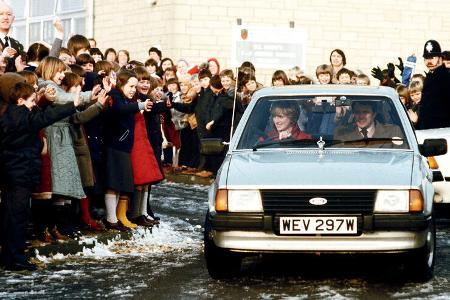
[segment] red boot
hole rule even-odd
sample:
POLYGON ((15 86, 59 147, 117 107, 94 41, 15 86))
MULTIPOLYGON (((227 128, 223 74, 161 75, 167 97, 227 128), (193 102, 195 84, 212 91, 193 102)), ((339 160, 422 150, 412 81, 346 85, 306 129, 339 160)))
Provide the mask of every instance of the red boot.
POLYGON ((106 229, 105 228, 102 224, 98 223, 92 218, 90 214, 89 204, 89 200, 86 196, 86 198, 81 198, 80 203, 81 219, 84 224, 90 229, 96 231, 103 231, 106 229))

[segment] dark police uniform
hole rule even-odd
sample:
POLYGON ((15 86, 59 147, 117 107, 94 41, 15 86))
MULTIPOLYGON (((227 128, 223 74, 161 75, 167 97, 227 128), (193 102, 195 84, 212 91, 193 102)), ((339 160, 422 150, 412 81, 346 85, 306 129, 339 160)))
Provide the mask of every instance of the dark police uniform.
MULTIPOLYGON (((426 129, 450 127, 450 71, 443 65, 441 65, 432 72, 427 73, 422 93, 421 106, 419 117, 418 129, 426 129)), ((430 58, 442 55, 440 46, 438 42, 433 40, 430 40, 425 43, 423 58, 430 58)))
POLYGON ((419 129, 426 129, 450 127, 450 74, 449 69, 446 69, 444 65, 442 65, 434 70, 434 72, 429 72, 426 77, 422 94, 421 107, 419 117, 419 129))

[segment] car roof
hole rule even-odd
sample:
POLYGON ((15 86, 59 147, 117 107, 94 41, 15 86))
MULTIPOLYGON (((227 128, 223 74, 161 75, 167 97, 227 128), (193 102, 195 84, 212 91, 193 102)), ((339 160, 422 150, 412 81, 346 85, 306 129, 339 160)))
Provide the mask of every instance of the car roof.
POLYGON ((398 98, 398 95, 394 89, 390 87, 378 86, 367 86, 345 85, 322 85, 315 84, 311 85, 294 85, 279 87, 266 87, 255 92, 252 98, 257 98, 271 96, 285 96, 306 95, 304 96, 313 95, 334 95, 339 96, 343 95, 347 96, 351 95, 358 96, 368 95, 366 96, 383 96, 391 98, 398 98))

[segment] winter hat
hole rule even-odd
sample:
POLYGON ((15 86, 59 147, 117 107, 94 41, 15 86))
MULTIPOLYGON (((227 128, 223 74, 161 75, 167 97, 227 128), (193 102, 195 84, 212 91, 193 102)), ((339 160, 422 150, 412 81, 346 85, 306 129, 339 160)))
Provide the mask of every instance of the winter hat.
POLYGON ((192 75, 197 74, 199 73, 199 69, 198 65, 193 66, 190 70, 189 68, 188 72, 191 76, 192 75))
POLYGON ((212 74, 215 75, 219 75, 220 71, 220 65, 217 59, 215 58, 210 58, 206 61, 209 63, 210 61, 214 61, 217 66, 217 74, 212 74))

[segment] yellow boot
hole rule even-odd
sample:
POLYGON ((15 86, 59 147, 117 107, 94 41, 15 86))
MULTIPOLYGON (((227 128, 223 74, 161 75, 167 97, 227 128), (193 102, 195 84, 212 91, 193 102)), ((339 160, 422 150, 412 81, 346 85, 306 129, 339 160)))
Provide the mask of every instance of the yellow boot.
POLYGON ((118 203, 116 212, 117 218, 124 226, 132 229, 136 229, 137 227, 137 225, 129 221, 126 215, 128 200, 126 199, 120 198, 118 203))

